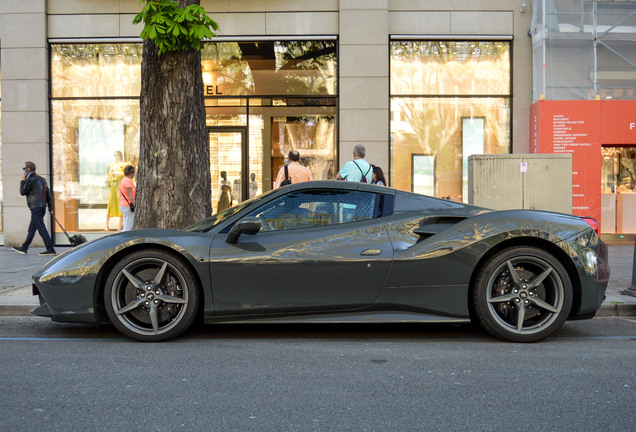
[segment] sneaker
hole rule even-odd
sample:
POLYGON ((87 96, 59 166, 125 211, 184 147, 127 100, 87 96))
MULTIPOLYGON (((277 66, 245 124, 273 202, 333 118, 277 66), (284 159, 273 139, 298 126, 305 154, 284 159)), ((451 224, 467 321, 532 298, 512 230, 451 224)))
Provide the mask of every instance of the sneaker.
POLYGON ((22 247, 13 247, 12 249, 17 252, 24 255, 25 254, 27 253, 27 249, 22 247))
POLYGON ((41 252, 37 255, 42 256, 52 256, 56 255, 56 254, 55 250, 48 250, 41 252))

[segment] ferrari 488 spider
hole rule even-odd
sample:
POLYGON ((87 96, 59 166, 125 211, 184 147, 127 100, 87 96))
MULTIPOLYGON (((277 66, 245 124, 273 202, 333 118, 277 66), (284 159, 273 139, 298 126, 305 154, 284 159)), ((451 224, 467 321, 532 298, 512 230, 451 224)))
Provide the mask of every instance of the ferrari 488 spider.
POLYGON ((557 331, 567 319, 591 318, 602 303, 609 276, 606 246, 587 222, 576 216, 539 211, 519 210, 497 211, 363 183, 335 181, 317 181, 289 185, 243 202, 183 230, 142 229, 107 236, 78 246, 52 260, 33 275, 33 294, 39 296, 40 304, 32 313, 57 321, 92 323, 110 321, 123 334, 141 341, 159 341, 173 338, 188 329, 199 318, 205 322, 254 321, 270 322, 409 321, 471 320, 495 336, 509 341, 528 342, 539 340, 557 331))

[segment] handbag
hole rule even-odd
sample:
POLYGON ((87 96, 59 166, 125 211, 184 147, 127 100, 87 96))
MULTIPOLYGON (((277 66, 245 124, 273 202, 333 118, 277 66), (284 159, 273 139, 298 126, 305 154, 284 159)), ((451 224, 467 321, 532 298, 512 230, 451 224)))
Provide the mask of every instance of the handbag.
POLYGON ((135 205, 129 201, 125 195, 120 191, 120 193, 124 198, 129 205, 131 213, 135 211, 135 205))

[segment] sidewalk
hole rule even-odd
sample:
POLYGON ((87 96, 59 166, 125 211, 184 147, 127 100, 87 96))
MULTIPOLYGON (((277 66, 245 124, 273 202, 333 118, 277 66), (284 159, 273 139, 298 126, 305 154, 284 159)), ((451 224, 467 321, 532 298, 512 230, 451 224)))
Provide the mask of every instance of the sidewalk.
MULTIPOLYGON (((39 252, 44 251, 44 248, 31 248, 26 256, 13 251, 11 247, 0 247, 0 316, 31 316, 30 310, 39 305, 37 297, 32 296, 31 285, 31 275, 53 257, 47 256, 37 256, 39 252)), ((610 281, 606 293, 606 298, 596 316, 636 316, 636 297, 622 294, 620 293, 630 287, 632 282, 634 243, 608 243, 609 249, 609 261, 611 272, 610 281)), ((71 247, 55 247, 59 255, 71 247)))

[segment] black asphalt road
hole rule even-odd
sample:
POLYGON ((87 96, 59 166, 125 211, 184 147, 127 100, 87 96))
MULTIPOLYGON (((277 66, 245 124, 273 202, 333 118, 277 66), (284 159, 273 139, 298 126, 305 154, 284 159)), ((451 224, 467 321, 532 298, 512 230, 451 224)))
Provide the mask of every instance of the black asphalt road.
POLYGON ((153 344, 138 343, 124 338, 110 328, 55 323, 35 317, 0 317, 0 431, 430 431, 624 431, 636 429, 636 319, 604 318, 568 323, 553 337, 536 344, 519 344, 497 341, 470 325, 225 325, 205 326, 175 341, 153 344))

